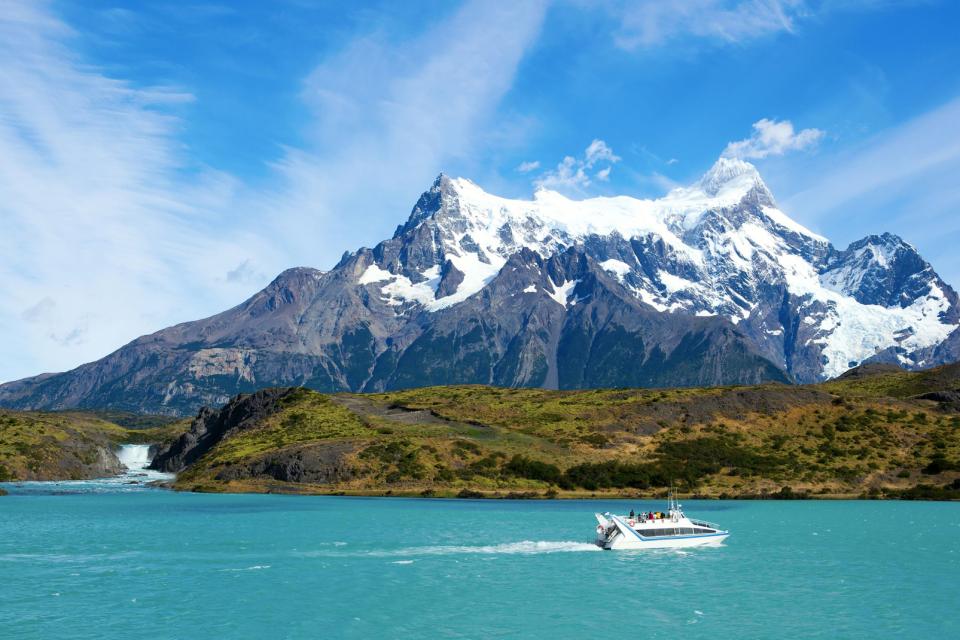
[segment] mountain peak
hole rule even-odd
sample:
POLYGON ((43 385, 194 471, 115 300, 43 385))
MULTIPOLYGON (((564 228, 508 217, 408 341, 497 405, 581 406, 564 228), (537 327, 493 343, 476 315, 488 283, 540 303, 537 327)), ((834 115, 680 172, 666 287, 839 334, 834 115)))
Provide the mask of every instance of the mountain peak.
POLYGON ((748 162, 736 158, 720 157, 708 171, 699 180, 698 185, 707 195, 716 196, 724 189, 733 186, 761 186, 765 191, 766 188, 755 166, 748 162))
POLYGON ((872 234, 852 243, 847 250, 857 249, 867 246, 872 246, 914 249, 914 247, 905 241, 898 235, 888 232, 884 232, 880 234, 872 234))

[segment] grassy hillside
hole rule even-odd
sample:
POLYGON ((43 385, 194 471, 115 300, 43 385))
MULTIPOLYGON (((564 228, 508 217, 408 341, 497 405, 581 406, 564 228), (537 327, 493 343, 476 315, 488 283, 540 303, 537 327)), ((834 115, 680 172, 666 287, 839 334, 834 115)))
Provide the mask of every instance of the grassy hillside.
POLYGON ((115 471, 115 463, 110 458, 109 449, 124 438, 126 429, 86 414, 67 413, 16 412, 0 410, 0 480, 63 479, 77 479, 109 474, 115 471))
POLYGON ((168 443, 189 427, 189 420, 175 422, 152 416, 121 415, 96 412, 23 412, 0 409, 0 481, 25 480, 62 480, 83 479, 113 475, 121 469, 111 451, 122 443, 168 443), (146 428, 126 428, 106 417, 123 419, 124 423, 146 428))
MULTIPOLYGON (((179 474, 176 487, 185 490, 464 496, 567 496, 659 494, 672 483, 687 493, 706 496, 778 496, 960 498, 960 412, 955 401, 960 384, 960 367, 953 365, 915 374, 882 367, 866 367, 825 384, 806 386, 769 385, 696 389, 555 391, 474 386, 448 386, 375 394, 323 394, 301 388, 259 399, 239 398, 209 420, 247 416, 234 427, 224 426, 210 448, 179 474)), ((92 477, 103 472, 103 450, 124 442, 171 444, 190 427, 191 420, 175 421, 125 415, 109 417, 136 428, 125 428, 99 414, 0 411, 0 479, 92 477)), ((171 446, 190 446, 194 436, 171 446)))
POLYGON ((960 415, 949 404, 913 397, 936 388, 952 388, 956 378, 938 371, 921 373, 883 372, 803 388, 777 385, 699 389, 554 391, 473 386, 438 387, 369 395, 324 395, 302 389, 286 397, 275 413, 249 429, 228 436, 178 478, 179 489, 464 495, 569 495, 657 493, 672 482, 687 492, 706 496, 761 495, 883 496, 952 497, 960 484, 960 415))

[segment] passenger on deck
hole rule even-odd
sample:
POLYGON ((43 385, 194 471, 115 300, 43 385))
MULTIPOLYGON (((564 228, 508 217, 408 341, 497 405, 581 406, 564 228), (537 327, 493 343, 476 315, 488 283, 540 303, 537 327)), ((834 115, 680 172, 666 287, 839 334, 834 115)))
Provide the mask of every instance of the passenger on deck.
POLYGON ((635 513, 633 509, 632 508, 629 514, 629 518, 632 519, 635 517, 635 513))

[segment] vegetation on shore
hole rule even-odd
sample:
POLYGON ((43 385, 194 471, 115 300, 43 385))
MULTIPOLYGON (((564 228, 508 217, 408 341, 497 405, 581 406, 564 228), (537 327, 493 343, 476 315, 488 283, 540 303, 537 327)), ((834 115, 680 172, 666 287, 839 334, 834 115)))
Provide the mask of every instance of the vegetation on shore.
POLYGON ((125 429, 116 425, 84 413, 49 413, 0 410, 0 481, 23 480, 76 479, 106 475, 114 471, 108 449, 124 439, 125 429))
MULTIPOLYGON (((952 400, 960 386, 960 365, 916 373, 894 370, 862 371, 820 385, 558 391, 467 386, 434 387, 374 394, 324 394, 300 388, 280 395, 275 406, 242 428, 225 430, 222 438, 178 475, 175 487, 183 490, 482 497, 660 496, 671 483, 689 496, 750 498, 847 497, 926 499, 960 499, 960 411, 952 400)), ((0 412, 0 465, 7 478, 21 478, 45 464, 64 437, 114 443, 129 442, 171 443, 190 426, 190 419, 131 430, 86 414, 49 414, 0 412)))
POLYGON ((960 413, 951 404, 916 396, 932 389, 951 390, 957 386, 956 366, 918 373, 882 372, 807 386, 770 385, 697 389, 556 391, 468 386, 435 387, 367 395, 324 395, 303 389, 284 398, 283 406, 256 427, 230 435, 178 478, 177 488, 206 491, 282 491, 325 493, 458 496, 577 497, 596 495, 659 495, 670 483, 689 494, 707 497, 855 497, 925 499, 960 498, 960 413), (311 481, 308 473, 292 478, 290 469, 310 463, 333 467, 322 482, 311 481))
POLYGON ((0 481, 35 480, 75 480, 107 476, 117 473, 121 467, 112 452, 122 443, 169 443, 188 427, 190 421, 171 422, 168 418, 111 412, 90 412, 78 411, 56 412, 18 411, 0 409, 0 481), (121 426, 120 421, 132 428, 121 426))

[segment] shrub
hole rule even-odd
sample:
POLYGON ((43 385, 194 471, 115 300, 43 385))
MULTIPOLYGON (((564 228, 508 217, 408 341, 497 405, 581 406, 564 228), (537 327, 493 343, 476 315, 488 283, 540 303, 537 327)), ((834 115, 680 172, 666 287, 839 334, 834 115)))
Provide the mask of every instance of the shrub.
POLYGON ((928 475, 935 475, 947 471, 960 470, 960 463, 947 460, 942 453, 936 453, 932 458, 930 463, 922 469, 922 473, 928 475))
POLYGON ((562 474, 560 470, 557 466, 537 460, 534 460, 518 454, 514 456, 503 468, 504 472, 517 477, 547 482, 553 484, 559 484, 562 479, 562 474))

